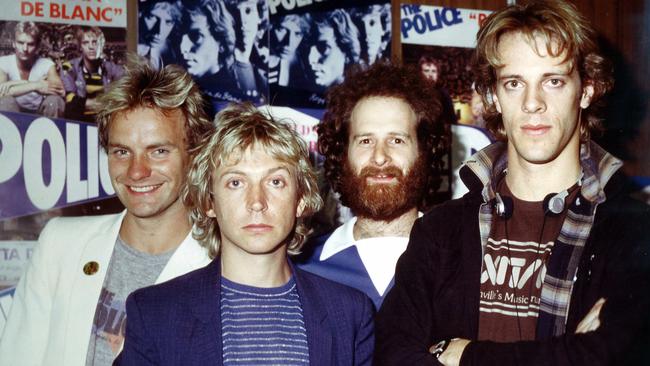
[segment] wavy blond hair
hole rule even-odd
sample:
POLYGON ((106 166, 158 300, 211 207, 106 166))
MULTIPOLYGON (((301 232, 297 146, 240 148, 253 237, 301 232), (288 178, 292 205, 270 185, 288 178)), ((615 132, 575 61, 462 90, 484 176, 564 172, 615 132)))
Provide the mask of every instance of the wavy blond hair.
POLYGON ((288 237, 287 252, 291 255, 298 255, 310 230, 305 220, 320 209, 322 202, 318 192, 316 177, 310 162, 307 148, 305 142, 291 126, 261 112, 250 103, 230 104, 215 116, 216 131, 201 142, 192 161, 188 176, 188 181, 182 193, 183 201, 190 211, 191 220, 194 225, 193 234, 194 238, 207 248, 211 258, 218 256, 220 250, 221 236, 219 225, 216 219, 207 215, 212 206, 211 191, 213 184, 213 175, 216 169, 253 146, 261 147, 272 157, 288 164, 292 169, 292 175, 296 178, 299 200, 303 201, 304 208, 301 216, 297 220, 294 231, 288 237))

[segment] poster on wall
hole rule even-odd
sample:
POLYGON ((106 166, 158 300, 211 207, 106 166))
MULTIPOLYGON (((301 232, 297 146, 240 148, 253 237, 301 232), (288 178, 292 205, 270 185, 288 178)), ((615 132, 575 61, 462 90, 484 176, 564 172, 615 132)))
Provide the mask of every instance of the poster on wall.
POLYGON ((138 54, 146 58, 154 67, 159 68, 167 64, 177 64, 182 66, 189 72, 205 94, 215 105, 222 101, 251 101, 259 105, 268 100, 268 60, 269 56, 268 35, 269 14, 266 0, 250 0, 246 1, 228 0, 140 0, 138 4, 138 54))
POLYGON ((56 216, 110 213, 121 210, 121 206, 115 198, 108 174, 106 156, 98 145, 97 132, 92 111, 97 96, 103 92, 109 84, 121 76, 126 55, 126 0, 27 0, 5 2, 0 17, 0 167, 0 285, 0 330, 3 325, 20 274, 29 260, 38 235, 49 219, 56 216))
POLYGON ((472 84, 471 62, 476 41, 476 35, 482 22, 490 13, 490 11, 407 4, 400 6, 400 22, 402 46, 402 55, 404 64, 414 65, 424 78, 435 84, 442 96, 443 113, 449 113, 452 121, 452 142, 450 162, 451 176, 451 198, 458 198, 467 191, 458 174, 462 162, 476 152, 491 142, 491 137, 484 128, 482 103, 472 84))
MULTIPOLYGON (((14 112, 0 112, 0 167, 0 220, 0 291, 17 285, 18 275, 27 263, 38 235, 49 219, 58 216, 75 216, 118 212, 123 208, 118 200, 113 198, 114 192, 108 173, 108 158, 98 144, 98 130, 95 124, 14 112)), ((5 296, 12 296, 13 292, 5 292, 5 296)))
POLYGON ((139 19, 138 28, 138 54, 146 58, 156 67, 172 63, 184 66, 217 108, 225 102, 249 100, 255 103, 308 108, 324 108, 324 91, 343 80, 345 70, 355 64, 368 65, 383 57, 390 57, 390 2, 361 0, 348 1, 332 0, 313 1, 247 0, 141 0, 138 4, 139 19))
POLYGON ((30 1, 12 2, 3 8, 3 12, 0 16, 0 93, 0 110, 41 115, 47 117, 72 119, 93 122, 92 108, 96 106, 96 99, 108 85, 123 74, 123 65, 126 55, 126 0, 118 1, 30 1))
POLYGON ((269 67, 271 103, 277 105, 311 108, 325 108, 325 93, 328 88, 342 82, 346 71, 354 65, 363 67, 382 59, 391 59, 391 7, 389 1, 325 1, 302 7, 289 7, 282 2, 270 7, 270 48, 269 67))

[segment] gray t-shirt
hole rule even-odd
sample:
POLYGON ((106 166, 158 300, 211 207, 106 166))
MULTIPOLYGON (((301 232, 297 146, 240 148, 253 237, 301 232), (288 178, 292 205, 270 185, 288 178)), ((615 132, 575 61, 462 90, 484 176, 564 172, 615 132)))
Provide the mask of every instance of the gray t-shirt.
POLYGON ((136 290, 153 284, 160 274, 172 255, 174 250, 154 255, 138 251, 124 242, 118 236, 98 302, 91 332, 86 361, 86 366, 94 366, 111 365, 120 350, 124 337, 126 322, 125 302, 128 295, 136 290))

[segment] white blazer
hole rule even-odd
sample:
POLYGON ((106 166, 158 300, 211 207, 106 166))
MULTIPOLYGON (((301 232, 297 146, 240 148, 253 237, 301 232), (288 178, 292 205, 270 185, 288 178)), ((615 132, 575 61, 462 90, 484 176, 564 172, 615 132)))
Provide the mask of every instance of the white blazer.
MULTIPOLYGON (((110 215, 52 219, 42 231, 30 262, 18 284, 0 343, 0 365, 47 365, 84 366, 96 307, 125 212, 120 214, 110 215), (99 270, 91 275, 84 274, 83 266, 90 261, 98 262, 99 270)), ((204 266, 210 262, 207 252, 189 234, 169 260, 155 283, 160 283, 204 266)))

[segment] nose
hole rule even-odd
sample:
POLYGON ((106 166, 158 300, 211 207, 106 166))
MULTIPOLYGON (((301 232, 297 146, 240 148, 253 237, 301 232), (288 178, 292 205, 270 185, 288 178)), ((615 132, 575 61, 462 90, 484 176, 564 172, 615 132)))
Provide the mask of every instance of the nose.
POLYGON ((248 192, 247 203, 248 210, 254 212, 265 212, 268 206, 267 203, 266 194, 263 187, 259 185, 252 185, 248 192))
POLYGON ((190 41, 188 36, 187 35, 183 35, 181 40, 180 49, 181 53, 184 54, 189 52, 191 48, 191 41, 190 41))
POLYGON ((134 156, 130 161, 127 174, 130 180, 137 181, 149 177, 151 174, 151 168, 149 163, 146 157, 140 156, 134 156))
POLYGON ((160 34, 161 24, 161 20, 158 18, 157 17, 151 30, 151 31, 153 34, 158 35, 160 34))
POLYGON ((286 34, 289 32, 285 32, 283 33, 276 38, 278 38, 277 40, 279 44, 279 46, 285 46, 289 44, 290 42, 291 34, 286 34))
POLYGON ((546 105, 543 96, 543 91, 536 87, 532 87, 530 88, 526 88, 524 99, 522 106, 523 112, 528 113, 543 113, 546 109, 546 105))
POLYGON ((309 57, 308 55, 310 65, 315 65, 319 63, 319 54, 315 46, 313 46, 310 48, 309 57))
POLYGON ((373 163, 378 166, 382 166, 389 162, 390 160, 390 156, 387 151, 387 149, 384 144, 380 142, 376 144, 373 151, 372 158, 373 163))

